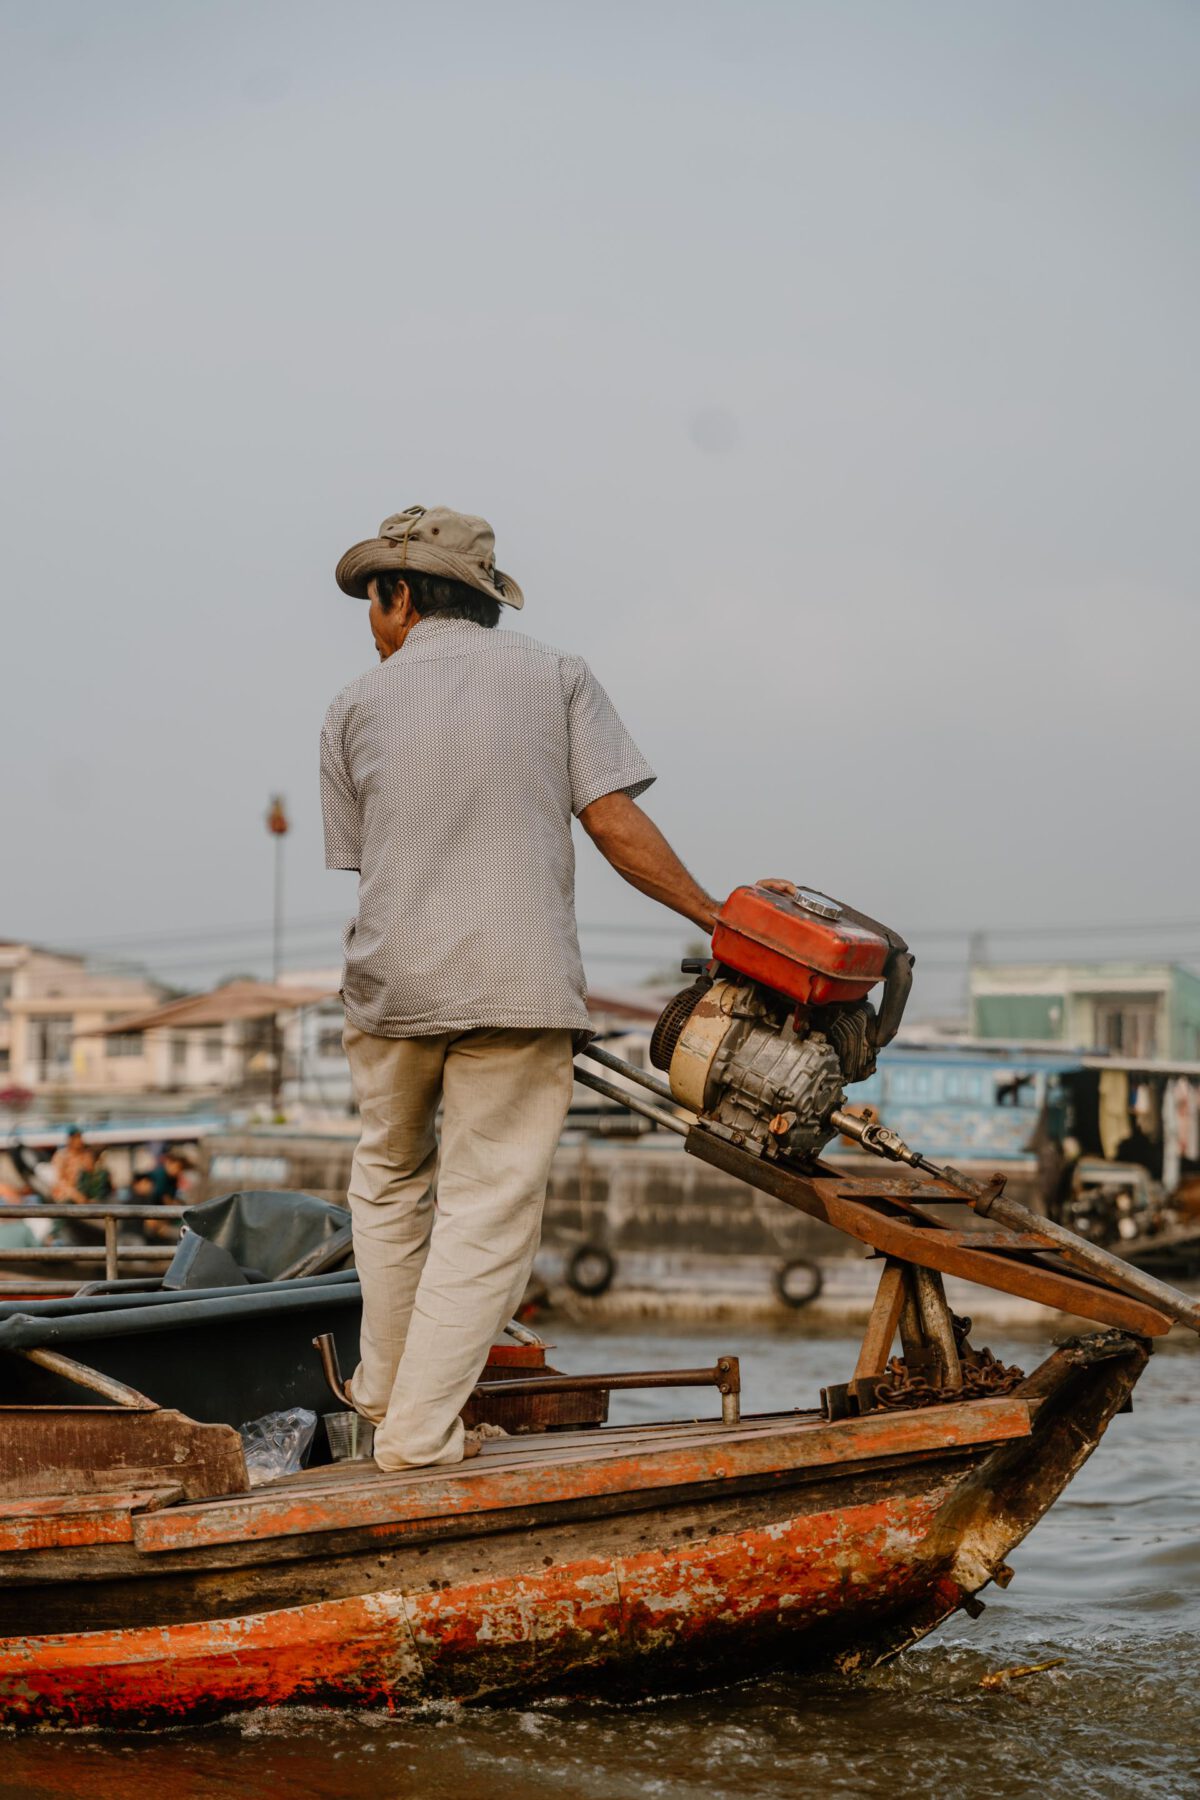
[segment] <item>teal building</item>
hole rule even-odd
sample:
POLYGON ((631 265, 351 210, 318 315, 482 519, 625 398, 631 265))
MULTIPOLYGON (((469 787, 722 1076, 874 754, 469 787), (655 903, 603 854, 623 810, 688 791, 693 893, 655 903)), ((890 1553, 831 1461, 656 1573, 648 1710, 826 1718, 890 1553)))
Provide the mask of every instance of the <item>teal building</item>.
POLYGON ((977 1039, 1054 1045, 1136 1059, 1182 1061, 1200 1061, 1200 976, 1179 964, 1112 963, 996 964, 974 966, 970 976, 971 1036, 977 1039))

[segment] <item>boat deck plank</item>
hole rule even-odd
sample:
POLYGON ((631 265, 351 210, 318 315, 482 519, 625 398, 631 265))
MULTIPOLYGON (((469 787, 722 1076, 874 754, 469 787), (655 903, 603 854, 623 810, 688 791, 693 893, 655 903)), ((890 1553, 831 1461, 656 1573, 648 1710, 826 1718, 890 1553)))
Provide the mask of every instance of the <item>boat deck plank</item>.
MULTIPOLYGON (((291 1496, 374 1485, 382 1481, 413 1486, 452 1473, 463 1478, 476 1478, 509 1469, 583 1464, 654 1450, 681 1449, 700 1444, 739 1443, 771 1434, 768 1427, 738 1428, 717 1425, 698 1430, 685 1425, 666 1429, 654 1436, 642 1433, 604 1433, 602 1442, 597 1432, 530 1434, 484 1442, 478 1455, 460 1463, 391 1471, 381 1469, 369 1457, 305 1470, 253 1488, 254 1495, 286 1494, 291 1496)), ((244 1494, 226 1498, 243 1499, 244 1494)))
POLYGON ((249 1493, 183 1505, 136 1519, 133 1539, 140 1552, 176 1551, 218 1544, 371 1527, 401 1530, 419 1520, 466 1521, 471 1514, 543 1506, 552 1507, 606 1496, 665 1491, 737 1479, 774 1478, 798 1470, 866 1463, 899 1455, 936 1454, 1030 1434, 1030 1406, 1019 1398, 1005 1397, 893 1414, 875 1414, 830 1424, 795 1415, 783 1416, 774 1427, 757 1423, 715 1431, 711 1424, 669 1428, 645 1427, 606 1445, 604 1432, 580 1432, 563 1445, 558 1433, 518 1451, 511 1440, 491 1440, 495 1447, 466 1463, 392 1473, 359 1464, 360 1480, 332 1471, 301 1485, 269 1484, 249 1493))
MULTIPOLYGON (((539 1461, 569 1453, 573 1458, 609 1455, 640 1446, 657 1449, 671 1442, 700 1442, 740 1439, 805 1425, 819 1425, 825 1417, 820 1411, 798 1411, 745 1418, 733 1427, 719 1420, 659 1421, 596 1429, 516 1434, 482 1441, 479 1456, 453 1468, 463 1474, 479 1472, 480 1464, 493 1471, 498 1462, 539 1461)), ((445 1466, 398 1471, 383 1471, 368 1457, 307 1468, 260 1485, 253 1490, 257 1494, 309 1491, 353 1481, 369 1481, 384 1475, 415 1480, 446 1472, 445 1466)))

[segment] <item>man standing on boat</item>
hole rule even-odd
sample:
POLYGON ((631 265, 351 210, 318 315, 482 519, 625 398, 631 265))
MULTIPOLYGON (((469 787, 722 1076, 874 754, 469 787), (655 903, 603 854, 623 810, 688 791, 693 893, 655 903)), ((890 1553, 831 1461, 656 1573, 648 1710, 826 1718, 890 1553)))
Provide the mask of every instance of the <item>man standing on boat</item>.
POLYGON ((362 1124, 350 1185, 356 1263, 364 1292, 361 1360, 350 1382, 355 1406, 376 1424, 376 1461, 390 1469, 459 1461, 467 1451, 460 1415, 492 1343, 520 1302, 536 1252, 551 1161, 571 1098, 573 1043, 589 1025, 574 909, 573 815, 620 875, 709 932, 718 904, 698 886, 635 800, 655 778, 585 661, 498 626, 502 606, 523 607, 520 586, 495 566, 493 531, 486 521, 446 509, 414 506, 383 521, 379 535, 347 550, 335 572, 340 589, 369 603, 369 622, 381 665, 346 686, 329 707, 320 744, 326 866, 359 873, 357 916, 348 929, 344 975, 345 1043, 362 1124), (433 1125, 443 1106, 440 1154, 433 1125))

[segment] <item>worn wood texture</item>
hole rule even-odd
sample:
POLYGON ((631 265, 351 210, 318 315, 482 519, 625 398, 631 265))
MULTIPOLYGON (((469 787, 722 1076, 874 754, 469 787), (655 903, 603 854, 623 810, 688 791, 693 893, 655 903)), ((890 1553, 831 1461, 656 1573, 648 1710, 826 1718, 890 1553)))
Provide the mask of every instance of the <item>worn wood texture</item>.
MULTIPOLYGON (((610 1558, 686 1544, 745 1527, 765 1528, 818 1512, 933 1493, 943 1497, 995 1448, 984 1444, 933 1457, 888 1460, 868 1469, 799 1470, 793 1478, 756 1487, 730 1482, 634 1508, 603 1498, 582 1514, 572 1509, 541 1516, 532 1508, 476 1516, 463 1525, 415 1526, 399 1535, 349 1532, 310 1541, 306 1555, 271 1557, 269 1547, 257 1543, 258 1561, 231 1564, 209 1552, 203 1562, 161 1555, 141 1558, 129 1544, 55 1551, 24 1559, 27 1570, 44 1571, 44 1580, 0 1581, 0 1639, 13 1634, 126 1628, 255 1613, 275 1607, 445 1582, 511 1579, 527 1570, 573 1559, 585 1543, 589 1554, 610 1558), (87 1566, 107 1565, 113 1572, 101 1580, 72 1578, 87 1566)), ((279 1545, 289 1552, 307 1540, 292 1538, 279 1545)))
POLYGON ((272 1539, 367 1524, 385 1528, 439 1515, 460 1517, 518 1506, 560 1506, 602 1494, 636 1495, 808 1467, 868 1463, 874 1459, 1024 1436, 1031 1430, 1029 1409, 1022 1400, 1007 1397, 920 1411, 869 1416, 834 1425, 804 1425, 770 1434, 729 1432, 722 1440, 678 1443, 648 1451, 606 1450, 602 1442, 565 1445, 561 1451, 522 1456, 511 1452, 446 1469, 370 1475, 362 1483, 298 1494, 274 1494, 269 1489, 219 1502, 180 1507, 135 1521, 135 1545, 145 1554, 261 1538, 272 1539))
POLYGON ((854 1381, 882 1376, 889 1360, 905 1299, 904 1265, 888 1259, 881 1271, 876 1293, 854 1371, 854 1381))
POLYGON ((7 1500, 49 1494, 74 1495, 153 1487, 167 1481, 180 1487, 189 1501, 244 1492, 248 1486, 241 1440, 232 1427, 197 1422, 169 1408, 144 1411, 118 1406, 0 1407, 0 1517, 7 1500))
POLYGON ((11 1553, 115 1543, 133 1543, 132 1514, 174 1503, 183 1497, 183 1489, 177 1484, 159 1486, 113 1493, 95 1493, 66 1498, 59 1495, 4 1501, 0 1516, 0 1551, 11 1553))
POLYGON ((925 1340, 933 1352, 935 1368, 940 1385, 951 1391, 962 1387, 961 1364, 941 1275, 936 1270, 917 1267, 912 1270, 912 1281, 925 1340))
POLYGON ((740 1666, 838 1622, 846 1633, 868 1594, 877 1610, 911 1604, 928 1585, 919 1557, 945 1495, 937 1486, 906 1498, 891 1496, 759 1527, 744 1527, 667 1548, 655 1544, 616 1558, 577 1553, 547 1566, 530 1565, 506 1579, 425 1579, 421 1585, 220 1619, 79 1634, 31 1636, 0 1641, 0 1717, 79 1724, 153 1722, 196 1717, 238 1706, 306 1702, 393 1706, 439 1696, 461 1699, 578 1685, 587 1672, 640 1685, 655 1663, 681 1669, 740 1666))

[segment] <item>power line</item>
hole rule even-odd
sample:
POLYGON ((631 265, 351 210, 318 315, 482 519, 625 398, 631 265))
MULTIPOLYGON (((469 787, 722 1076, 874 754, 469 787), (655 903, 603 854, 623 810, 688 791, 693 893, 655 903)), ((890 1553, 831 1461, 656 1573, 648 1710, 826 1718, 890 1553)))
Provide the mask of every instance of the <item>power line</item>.
MULTIPOLYGON (((252 923, 191 928, 176 932, 145 932, 74 941, 79 952, 96 953, 110 949, 211 943, 215 945, 242 939, 269 938, 271 931, 270 923, 259 920, 252 923)), ((680 925, 580 922, 578 928, 581 933, 591 935, 676 937, 688 928, 686 921, 681 920, 680 925)), ((335 914, 310 916, 287 921, 285 935, 289 937, 313 930, 340 930, 352 914, 352 908, 335 914)))
MULTIPOLYGON (((928 939, 981 935, 987 938, 1041 938, 1119 935, 1155 935, 1161 933, 1200 934, 1200 917, 1181 920, 1122 920, 1088 923, 945 925, 906 928, 910 937, 928 939)), ((222 943, 241 938, 269 937, 270 924, 260 919, 246 923, 184 928, 180 930, 130 933, 76 941, 80 949, 91 952, 112 948, 193 943, 222 943)), ((656 923, 580 921, 579 931, 589 935, 624 936, 670 936, 687 927, 685 921, 678 927, 656 923)), ((349 908, 336 914, 311 915, 290 921, 289 932, 340 928, 353 911, 349 908)))

